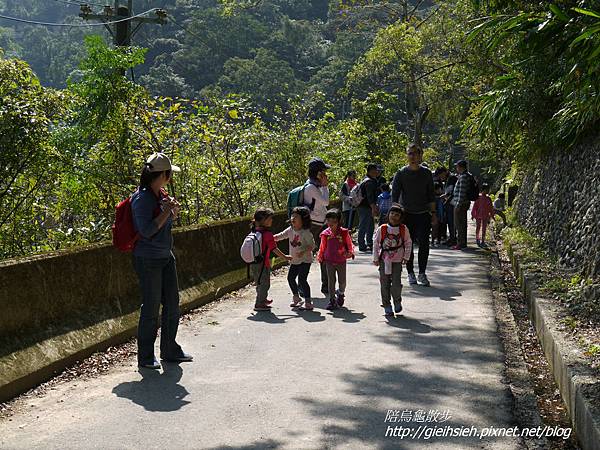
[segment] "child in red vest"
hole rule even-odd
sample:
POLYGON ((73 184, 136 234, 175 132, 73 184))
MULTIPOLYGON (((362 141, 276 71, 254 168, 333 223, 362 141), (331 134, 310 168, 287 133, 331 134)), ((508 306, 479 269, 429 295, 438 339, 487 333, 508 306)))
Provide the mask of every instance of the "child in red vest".
POLYGON ((393 204, 389 211, 387 224, 381 225, 376 231, 374 237, 373 261, 374 265, 379 266, 382 304, 386 316, 393 317, 395 313, 400 314, 402 310, 402 299, 401 295, 402 287, 401 277, 402 273, 402 265, 408 262, 411 254, 412 242, 408 228, 403 224, 405 214, 402 208, 397 204, 393 204), (393 298, 394 310, 392 310, 391 302, 393 298))
POLYGON ((346 277, 346 260, 350 258, 354 259, 354 248, 350 234, 348 229, 341 227, 341 213, 336 208, 328 211, 325 218, 328 226, 320 235, 321 241, 317 258, 320 263, 324 263, 327 271, 330 301, 326 309, 333 310, 343 306, 345 299, 346 277), (338 290, 335 289, 336 281, 336 275, 338 279, 338 290))
POLYGON ((483 183, 481 188, 481 192, 478 199, 474 203, 472 210, 472 219, 476 220, 476 242, 479 247, 483 248, 487 248, 485 241, 487 227, 494 214, 494 209, 491 198, 488 196, 489 190, 489 184, 483 183))
POLYGON ((273 301, 267 298, 268 292, 270 288, 271 264, 271 252, 284 259, 291 261, 292 257, 283 253, 278 248, 271 229, 273 222, 274 211, 269 208, 261 208, 257 209, 254 215, 251 226, 252 231, 261 232, 261 252, 263 256, 263 260, 257 264, 251 264, 250 269, 256 285, 256 299, 254 311, 270 311, 271 305, 273 301))

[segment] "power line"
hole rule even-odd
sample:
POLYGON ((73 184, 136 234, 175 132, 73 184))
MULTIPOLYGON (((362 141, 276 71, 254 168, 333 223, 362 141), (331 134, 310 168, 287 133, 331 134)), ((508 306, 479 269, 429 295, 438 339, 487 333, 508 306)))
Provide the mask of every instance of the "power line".
POLYGON ((196 33, 189 30, 189 29, 178 22, 177 22, 173 16, 168 16, 168 19, 184 31, 195 37, 201 41, 203 43, 209 47, 211 47, 210 46, 205 38, 206 37, 201 36, 196 33))
POLYGON ((48 26, 61 27, 77 27, 79 28, 93 26, 102 26, 124 22, 129 21, 132 19, 160 10, 159 8, 153 8, 146 11, 123 19, 112 21, 103 22, 97 23, 75 24, 61 23, 55 23, 41 22, 1 15, 0 14, 0 18, 13 21, 34 25, 48 26))
POLYGON ((76 2, 65 0, 53 0, 59 3, 67 4, 68 5, 79 6, 86 5, 102 7, 107 6, 95 3, 91 3, 86 1, 82 2, 76 2))

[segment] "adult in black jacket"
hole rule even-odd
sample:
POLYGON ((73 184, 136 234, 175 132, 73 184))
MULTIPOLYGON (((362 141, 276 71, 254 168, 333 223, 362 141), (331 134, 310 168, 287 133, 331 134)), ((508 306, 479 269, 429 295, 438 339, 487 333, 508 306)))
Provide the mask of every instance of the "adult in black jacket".
POLYGON ((372 250, 373 246, 374 222, 374 217, 379 217, 379 211, 377 205, 377 198, 379 194, 379 188, 377 178, 380 173, 376 164, 369 164, 367 167, 367 173, 365 178, 361 183, 361 187, 363 198, 357 209, 359 216, 359 228, 358 237, 359 251, 366 252, 372 250))
POLYGON ((412 251, 407 266, 409 284, 419 284, 425 286, 430 286, 426 273, 429 251, 429 240, 432 224, 437 224, 435 197, 432 174, 430 170, 422 166, 423 150, 417 145, 413 143, 407 147, 407 153, 408 165, 403 167, 395 174, 392 185, 392 201, 400 203, 406 213, 406 224, 413 242, 417 242, 419 246, 418 260, 419 274, 417 279, 414 272, 414 252, 412 251))

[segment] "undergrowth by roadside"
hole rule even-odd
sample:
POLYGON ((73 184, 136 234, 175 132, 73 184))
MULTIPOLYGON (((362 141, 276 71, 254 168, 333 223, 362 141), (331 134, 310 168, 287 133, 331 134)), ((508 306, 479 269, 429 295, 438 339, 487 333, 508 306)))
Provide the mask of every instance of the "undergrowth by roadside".
POLYGON ((563 309, 561 321, 562 331, 569 335, 589 361, 592 367, 600 372, 600 281, 582 275, 574 268, 559 267, 558 258, 550 253, 541 240, 533 236, 527 230, 513 223, 511 226, 501 229, 497 235, 501 237, 505 246, 509 246, 518 254, 519 264, 526 266, 527 273, 533 276, 540 292, 546 297, 555 300, 563 309))

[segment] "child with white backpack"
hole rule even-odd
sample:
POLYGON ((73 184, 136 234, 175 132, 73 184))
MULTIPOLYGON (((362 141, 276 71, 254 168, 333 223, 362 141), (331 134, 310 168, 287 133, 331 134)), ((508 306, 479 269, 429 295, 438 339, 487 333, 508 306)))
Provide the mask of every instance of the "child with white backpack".
POLYGON ((251 226, 251 231, 246 237, 240 250, 241 257, 249 266, 250 271, 256 285, 256 291, 257 293, 254 311, 269 311, 272 303, 267 297, 270 286, 271 263, 270 256, 272 251, 280 257, 290 261, 292 257, 283 253, 282 251, 278 249, 273 234, 270 229, 272 225, 274 212, 268 208, 258 208, 254 215, 251 226))

